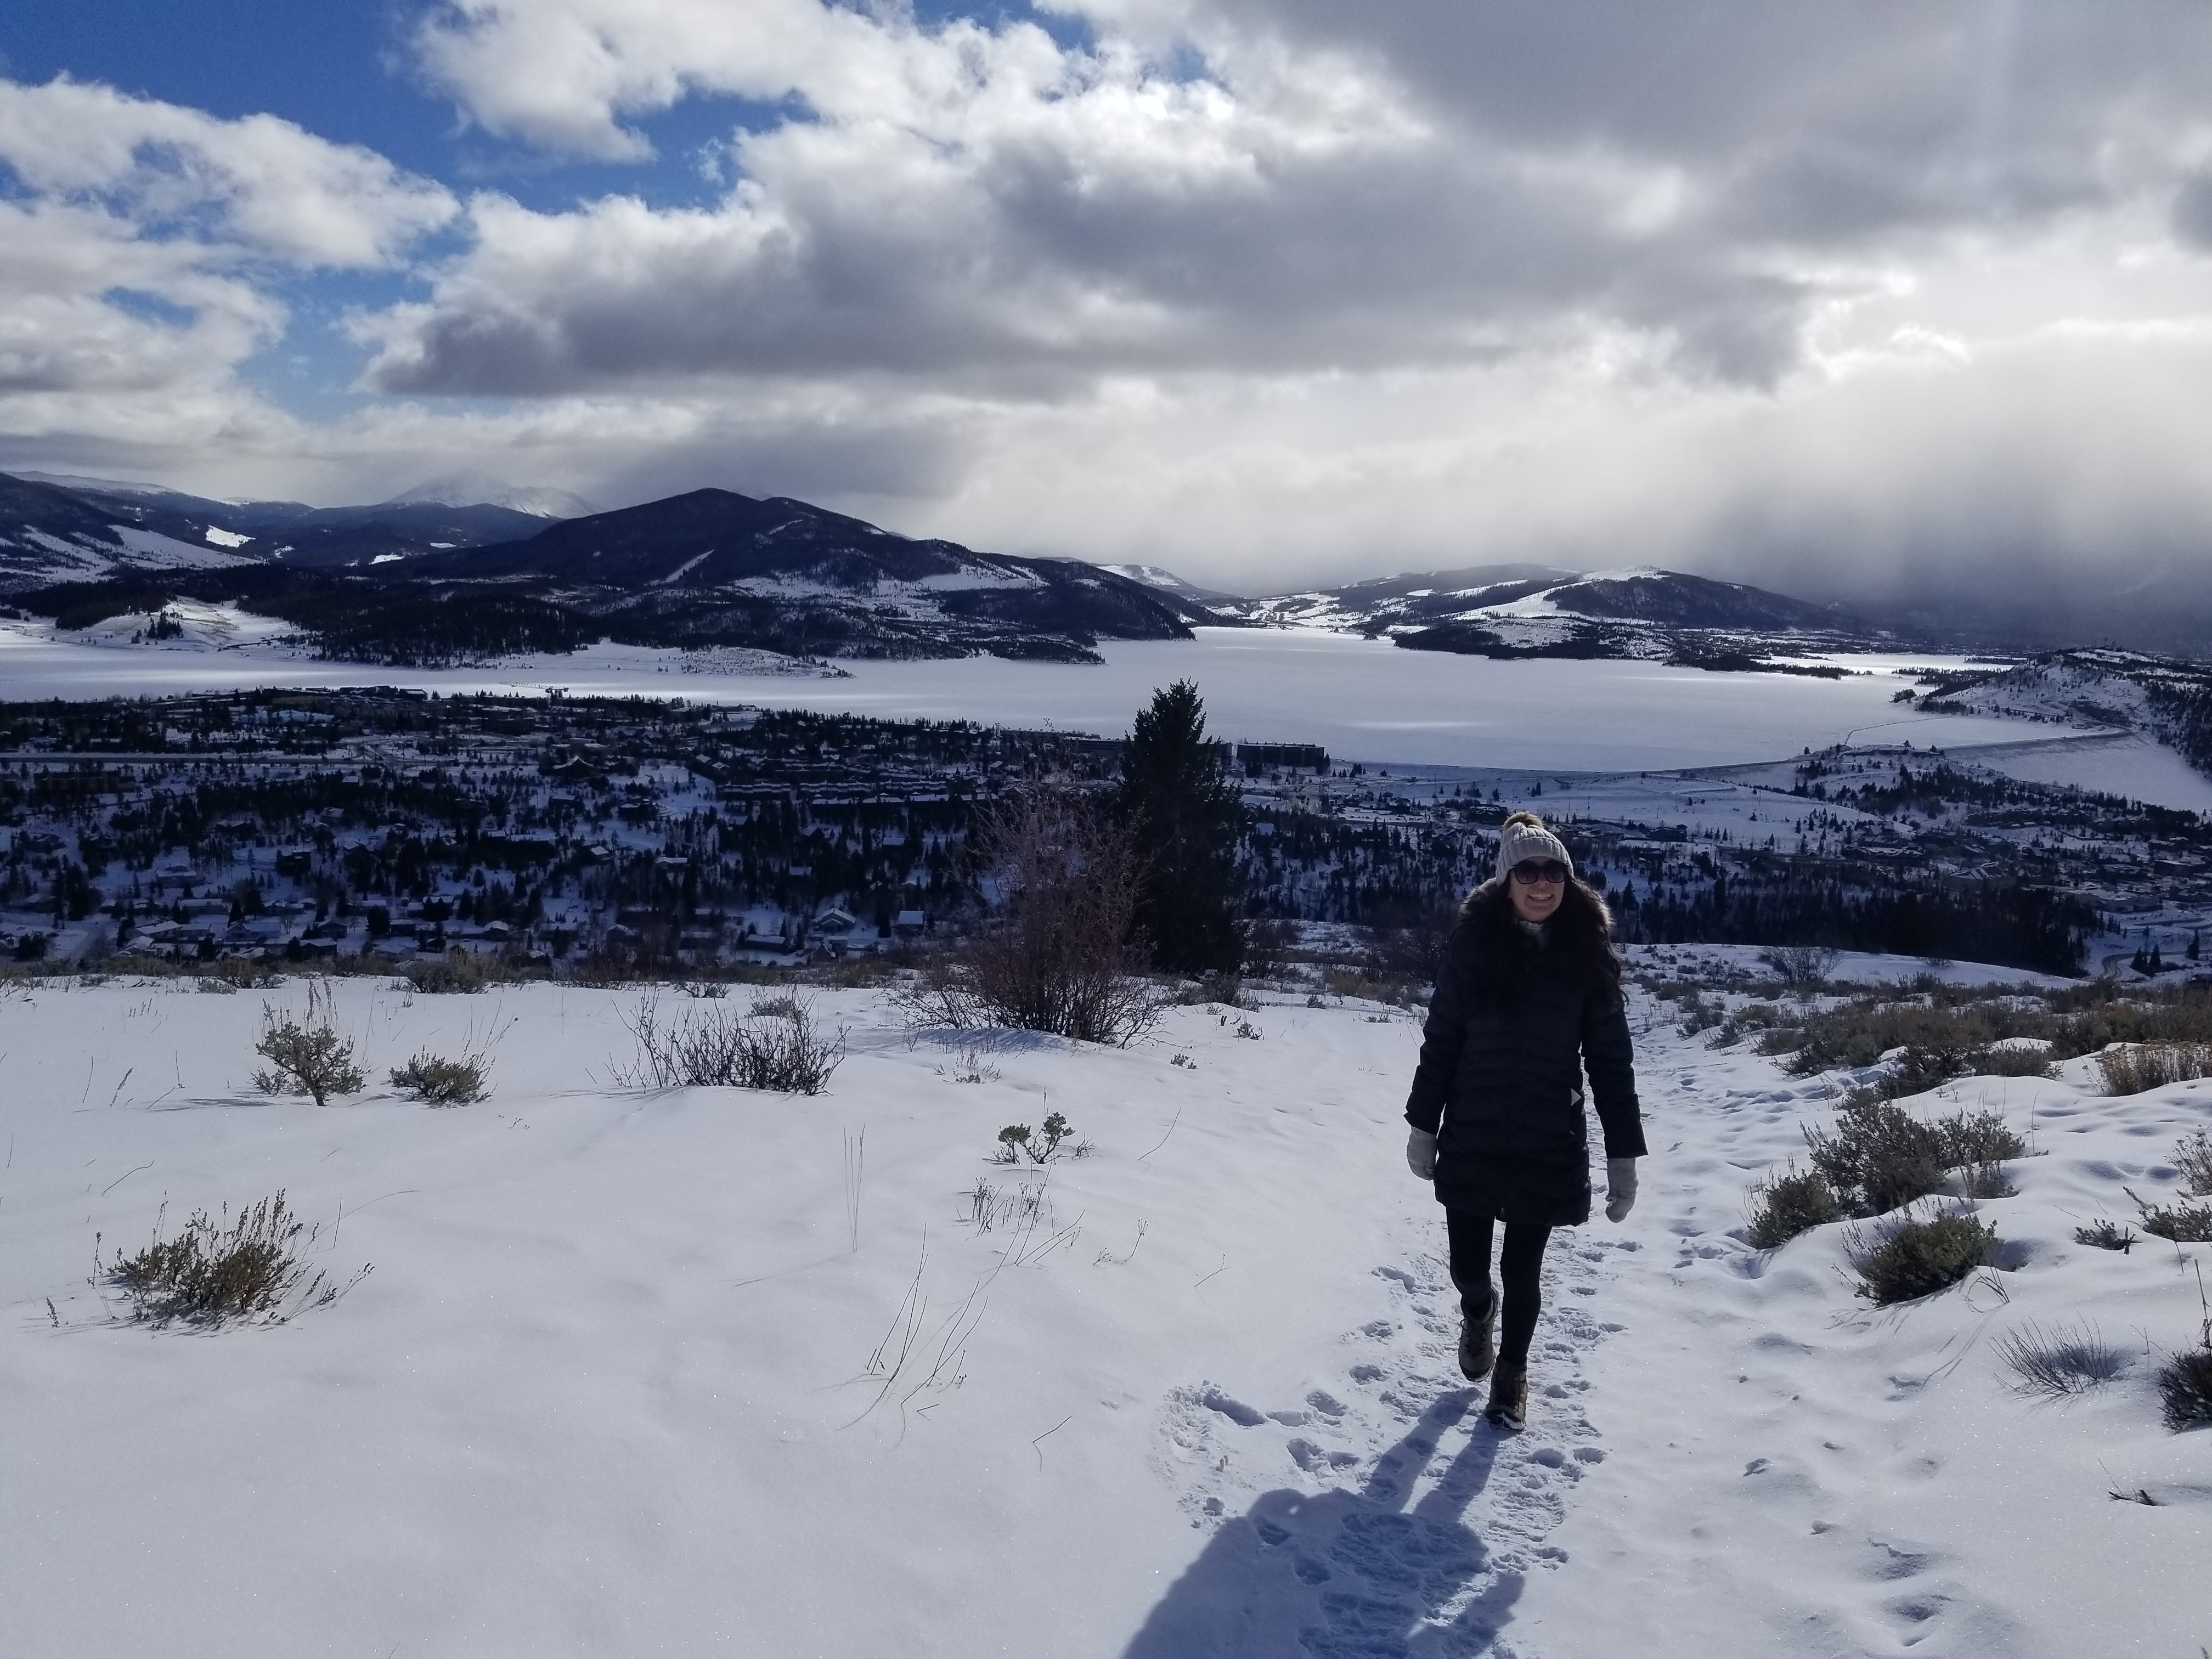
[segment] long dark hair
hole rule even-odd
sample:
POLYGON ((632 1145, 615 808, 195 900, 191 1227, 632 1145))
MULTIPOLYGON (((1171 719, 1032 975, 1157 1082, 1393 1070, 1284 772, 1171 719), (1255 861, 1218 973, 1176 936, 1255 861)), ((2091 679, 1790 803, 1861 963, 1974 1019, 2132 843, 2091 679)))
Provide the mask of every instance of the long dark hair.
MULTIPOLYGON (((1474 930, 1477 961, 1475 994, 1479 1000, 1501 1006, 1513 1006, 1525 997, 1529 981, 1523 969, 1529 944, 1519 927, 1509 890, 1510 875, 1498 875, 1474 888, 1461 906, 1461 926, 1474 930)), ((1548 921, 1549 948, 1568 951, 1592 987, 1619 996, 1623 966, 1611 940, 1612 916, 1602 896, 1577 877, 1570 876, 1563 890, 1560 904, 1548 921)))

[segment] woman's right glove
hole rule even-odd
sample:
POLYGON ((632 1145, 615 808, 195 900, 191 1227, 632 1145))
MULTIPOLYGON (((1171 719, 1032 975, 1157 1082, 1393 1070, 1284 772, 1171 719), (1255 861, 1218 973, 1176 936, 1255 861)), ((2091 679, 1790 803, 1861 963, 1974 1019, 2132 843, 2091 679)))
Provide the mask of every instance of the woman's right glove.
POLYGON ((1414 1128, 1410 1131, 1407 1148, 1407 1160, 1413 1175, 1424 1181, 1433 1179, 1437 1159, 1437 1138, 1433 1134, 1414 1128))

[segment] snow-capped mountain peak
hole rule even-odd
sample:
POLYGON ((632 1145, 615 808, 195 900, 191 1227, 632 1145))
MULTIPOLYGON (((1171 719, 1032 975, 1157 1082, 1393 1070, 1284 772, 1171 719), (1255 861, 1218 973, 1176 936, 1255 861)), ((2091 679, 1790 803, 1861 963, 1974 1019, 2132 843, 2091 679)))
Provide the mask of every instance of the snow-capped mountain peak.
POLYGON ((1170 592, 1185 599, 1203 605, 1242 604, 1241 597, 1200 586, 1161 567, 1145 563, 1104 563, 1096 568, 1155 589, 1170 592))
POLYGON ((450 474, 424 483, 379 505, 386 507, 437 505, 459 507, 481 505, 498 506, 549 520, 566 520, 592 515, 604 510, 573 492, 550 487, 518 487, 487 473, 477 471, 450 474))

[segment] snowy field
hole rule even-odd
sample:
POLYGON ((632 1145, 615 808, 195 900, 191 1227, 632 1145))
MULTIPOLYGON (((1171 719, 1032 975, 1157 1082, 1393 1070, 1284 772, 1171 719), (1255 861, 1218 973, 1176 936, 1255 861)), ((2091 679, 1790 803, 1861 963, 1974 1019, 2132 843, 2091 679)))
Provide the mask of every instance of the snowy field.
POLYGON ((326 663, 264 641, 212 648, 199 639, 173 644, 88 643, 43 623, 0 623, 0 699, 151 696, 241 686, 391 684, 456 692, 565 690, 575 696, 644 695, 858 713, 890 719, 951 719, 1120 736, 1155 689, 1183 677, 1199 683, 1215 735, 1247 740, 1318 743, 1340 761, 1595 771, 1717 766, 1775 760, 1840 742, 1960 745, 2054 736, 2051 728, 2014 719, 1921 714, 1890 699, 1910 682, 1891 673, 1901 659, 1869 659, 1870 672, 1836 681, 1790 675, 1718 674, 1642 662, 1491 659, 1415 651, 1317 629, 1199 629, 1196 641, 1104 641, 1103 666, 1012 662, 988 657, 943 661, 841 661, 836 677, 740 672, 744 654, 603 647, 567 656, 515 659, 494 670, 415 671, 326 663))
POLYGON ((1651 1147, 1637 1212, 1557 1237, 1525 1434, 1499 1437, 1455 1374, 1438 1212, 1400 1161, 1415 1021, 1377 1005, 1176 1010, 1153 1038, 1122 1052, 1025 1038, 975 1053, 893 1030, 869 993, 824 993, 817 1012, 849 1026, 850 1055, 819 1098, 611 1087, 637 994, 542 987, 439 999, 350 981, 336 988, 340 1018, 378 1076, 418 1049, 494 1043, 495 1096, 477 1108, 432 1111, 374 1089, 323 1109, 247 1089, 262 1005, 302 1009, 304 985, 216 997, 169 985, 48 986, 0 1002, 0 1594, 9 1652, 96 1659, 208 1656, 1038 1655, 1133 1659, 1487 1654, 1511 1659, 1923 1654, 2012 1659, 2194 1655, 2212 1636, 2212 1432, 2167 1433, 2149 1380, 2160 1353, 2195 1340, 2203 1246, 2076 1246, 2073 1228, 2173 1194, 2172 1142, 2212 1118, 2212 1082, 2108 1100, 2069 1062, 2064 1081, 1966 1079, 1948 1091, 2033 1137, 2014 1197, 1986 1202, 2005 1267, 1927 1301, 1880 1311, 1852 1297, 1838 1226, 1762 1255, 1738 1240, 1750 1182, 1794 1154, 1825 1086, 1682 1037, 1640 994, 1633 1009, 1651 1147), (320 1229, 315 1259, 353 1290, 287 1326, 199 1335, 130 1327, 89 1275, 95 1248, 281 1189, 320 1229), (1995 1351, 2005 1332, 2083 1314, 2131 1357, 2113 1383, 2058 1407, 2018 1398, 1995 1351), (988 1161, 999 1127, 1060 1111, 1095 1150, 1026 1173, 988 1161))
POLYGON ((2176 751, 2144 735, 2130 733, 2092 736, 1975 750, 1962 757, 2023 781, 2069 786, 2212 815, 2212 780, 2197 772, 2176 751))

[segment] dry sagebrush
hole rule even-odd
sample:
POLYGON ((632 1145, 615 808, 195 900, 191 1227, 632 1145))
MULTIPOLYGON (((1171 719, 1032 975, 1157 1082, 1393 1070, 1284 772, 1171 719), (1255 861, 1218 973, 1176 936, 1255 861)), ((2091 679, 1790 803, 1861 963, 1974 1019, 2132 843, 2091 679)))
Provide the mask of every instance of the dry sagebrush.
POLYGON ((356 1060, 353 1040, 341 1036, 336 1028, 334 1009, 329 988, 310 983, 307 1011, 303 1018, 279 1013, 264 1005, 262 1035, 254 1050, 270 1063, 252 1075, 253 1085, 265 1093, 307 1095, 320 1108, 332 1095, 355 1092, 366 1086, 367 1074, 356 1060))
POLYGON ((664 1018, 656 1001, 647 997, 624 1022, 639 1044, 635 1060, 612 1068, 621 1087, 724 1086, 811 1095, 821 1093, 845 1054, 843 1031, 827 1036, 814 1025, 811 1003, 786 996, 757 1002, 742 1017, 719 1002, 706 1002, 673 1018, 664 1018))
POLYGON ((282 1191, 242 1210, 227 1227, 197 1210, 179 1233, 164 1239, 158 1218, 153 1241, 132 1255, 118 1254, 104 1267, 108 1278, 129 1298, 133 1319, 161 1326, 177 1321, 213 1328, 234 1322, 278 1323, 308 1308, 327 1304, 341 1292, 319 1271, 313 1271, 304 1258, 319 1231, 293 1216, 282 1191))

